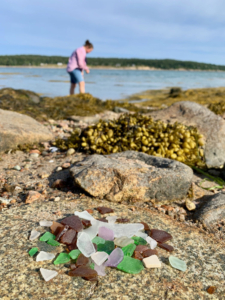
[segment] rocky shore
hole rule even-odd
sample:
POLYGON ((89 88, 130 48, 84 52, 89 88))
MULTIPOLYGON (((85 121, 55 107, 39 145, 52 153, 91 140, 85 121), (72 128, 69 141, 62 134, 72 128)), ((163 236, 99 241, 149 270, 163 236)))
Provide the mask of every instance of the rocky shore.
MULTIPOLYGON (((169 107, 159 110, 154 109, 154 104, 159 100, 158 96, 143 108, 138 105, 126 103, 113 103, 102 104, 100 100, 75 96, 71 99, 67 98, 69 105, 61 111, 57 111, 58 107, 54 105, 63 99, 56 99, 49 108, 50 99, 42 99, 36 94, 26 91, 15 91, 11 89, 2 89, 0 93, 0 195, 1 236, 0 257, 2 265, 0 273, 1 283, 0 293, 1 299, 65 299, 77 297, 81 299, 170 299, 224 299, 225 250, 225 168, 225 144, 223 111, 219 116, 207 108, 214 94, 219 92, 210 91, 211 95, 201 106, 201 97, 193 97, 187 98, 188 91, 170 91, 161 104, 169 107), (137 276, 109 269, 105 277, 99 276, 98 282, 86 282, 79 278, 74 279, 66 275, 67 265, 60 265, 55 268, 60 275, 47 283, 40 277, 39 267, 53 268, 46 262, 35 262, 33 258, 28 256, 28 251, 37 243, 29 241, 30 230, 36 229, 44 233, 44 228, 40 228, 38 222, 43 219, 57 221, 77 211, 92 209, 95 217, 100 218, 99 213, 93 209, 99 206, 106 206, 115 210, 110 215, 129 219, 131 223, 138 222, 146 222, 150 227, 165 230, 173 236, 172 245, 175 249, 173 254, 186 262, 188 269, 182 275, 167 264, 169 253, 160 248, 158 256, 163 265, 161 269, 146 269, 137 276), (75 129, 82 130, 102 119, 106 121, 117 119, 126 112, 134 113, 139 111, 169 124, 177 122, 197 128, 204 137, 205 168, 202 173, 178 161, 162 157, 153 156, 131 150, 108 155, 91 154, 71 148, 63 151, 53 145, 56 139, 67 139, 75 129), (212 296, 206 291, 211 286, 217 287, 212 296), (75 100, 80 110, 75 108, 71 113, 70 108, 75 100)), ((217 101, 225 101, 225 97, 221 89, 217 101)), ((59 254, 58 247, 48 251, 59 254)))

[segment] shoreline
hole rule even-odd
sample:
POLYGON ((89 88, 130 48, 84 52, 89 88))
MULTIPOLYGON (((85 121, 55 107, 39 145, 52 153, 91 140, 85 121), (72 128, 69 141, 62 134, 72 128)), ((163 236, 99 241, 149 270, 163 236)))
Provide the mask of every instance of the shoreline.
MULTIPOLYGON (((121 70, 121 71, 125 70, 140 71, 175 71, 200 72, 225 72, 225 71, 219 70, 213 70, 193 69, 186 69, 182 68, 176 69, 163 69, 145 66, 129 67, 124 67, 104 66, 91 66, 90 64, 89 68, 92 70, 121 70)), ((23 66, 25 65, 17 66, 10 66, 0 65, 0 68, 15 68, 42 69, 65 69, 67 65, 59 65, 61 66, 56 65, 52 65, 34 66, 23 66)))

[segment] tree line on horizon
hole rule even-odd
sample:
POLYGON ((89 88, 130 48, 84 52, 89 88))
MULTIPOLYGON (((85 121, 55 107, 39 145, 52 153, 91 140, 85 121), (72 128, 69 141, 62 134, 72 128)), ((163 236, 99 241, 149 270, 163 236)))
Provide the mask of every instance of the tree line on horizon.
MULTIPOLYGON (((225 71, 225 66, 212 64, 202 63, 190 61, 184 61, 169 59, 149 59, 127 58, 94 58, 90 57, 88 60, 88 64, 92 66, 101 66, 124 67, 132 67, 145 66, 153 68, 162 69, 181 69, 206 70, 212 70, 225 71)), ((0 65, 5 66, 39 66, 45 64, 51 65, 62 64, 67 64, 68 60, 68 57, 56 56, 29 55, 28 55, 5 55, 0 57, 0 65)))

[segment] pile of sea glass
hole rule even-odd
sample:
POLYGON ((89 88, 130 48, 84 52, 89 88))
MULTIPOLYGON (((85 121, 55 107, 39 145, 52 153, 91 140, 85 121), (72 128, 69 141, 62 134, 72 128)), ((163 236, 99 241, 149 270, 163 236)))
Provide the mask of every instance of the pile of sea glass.
MULTIPOLYGON (((38 253, 38 248, 32 248, 29 252, 30 257, 36 255, 36 261, 53 260, 54 265, 63 264, 70 264, 69 276, 79 276, 87 280, 96 281, 98 276, 106 276, 105 267, 112 267, 127 273, 136 274, 140 272, 145 268, 160 268, 162 264, 158 257, 158 251, 155 249, 157 246, 170 252, 174 250, 172 246, 165 243, 173 237, 168 233, 164 231, 156 229, 150 229, 147 223, 126 223, 130 221, 126 219, 120 219, 115 216, 110 215, 105 218, 100 219, 96 219, 87 211, 79 212, 75 210, 75 214, 65 218, 61 222, 43 221, 40 222, 40 226, 46 226, 50 227, 51 232, 47 231, 40 237, 40 241, 45 242, 53 246, 58 246, 63 243, 66 247, 65 252, 61 253, 55 258, 55 254, 42 251, 38 253)), ((186 262, 170 255, 169 260, 171 266, 182 271, 186 271, 186 262)), ((48 281, 56 276, 58 272, 51 270, 40 268, 40 272, 45 280, 48 281)), ((97 210, 102 214, 113 212, 112 208, 98 207, 97 210)), ((31 230, 30 241, 37 238, 42 234, 35 230, 31 230)))

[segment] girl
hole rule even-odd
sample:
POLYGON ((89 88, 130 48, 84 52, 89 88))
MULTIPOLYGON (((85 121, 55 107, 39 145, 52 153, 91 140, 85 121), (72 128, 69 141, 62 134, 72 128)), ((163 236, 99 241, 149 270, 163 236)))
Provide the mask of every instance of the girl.
POLYGON ((90 71, 87 66, 86 61, 86 54, 91 52, 94 48, 92 43, 89 42, 89 40, 86 40, 85 45, 77 49, 74 51, 69 59, 67 67, 67 72, 69 73, 71 82, 70 93, 70 95, 73 95, 77 82, 79 86, 80 93, 85 93, 85 84, 83 76, 83 70, 85 70, 87 74, 91 72, 90 71))

